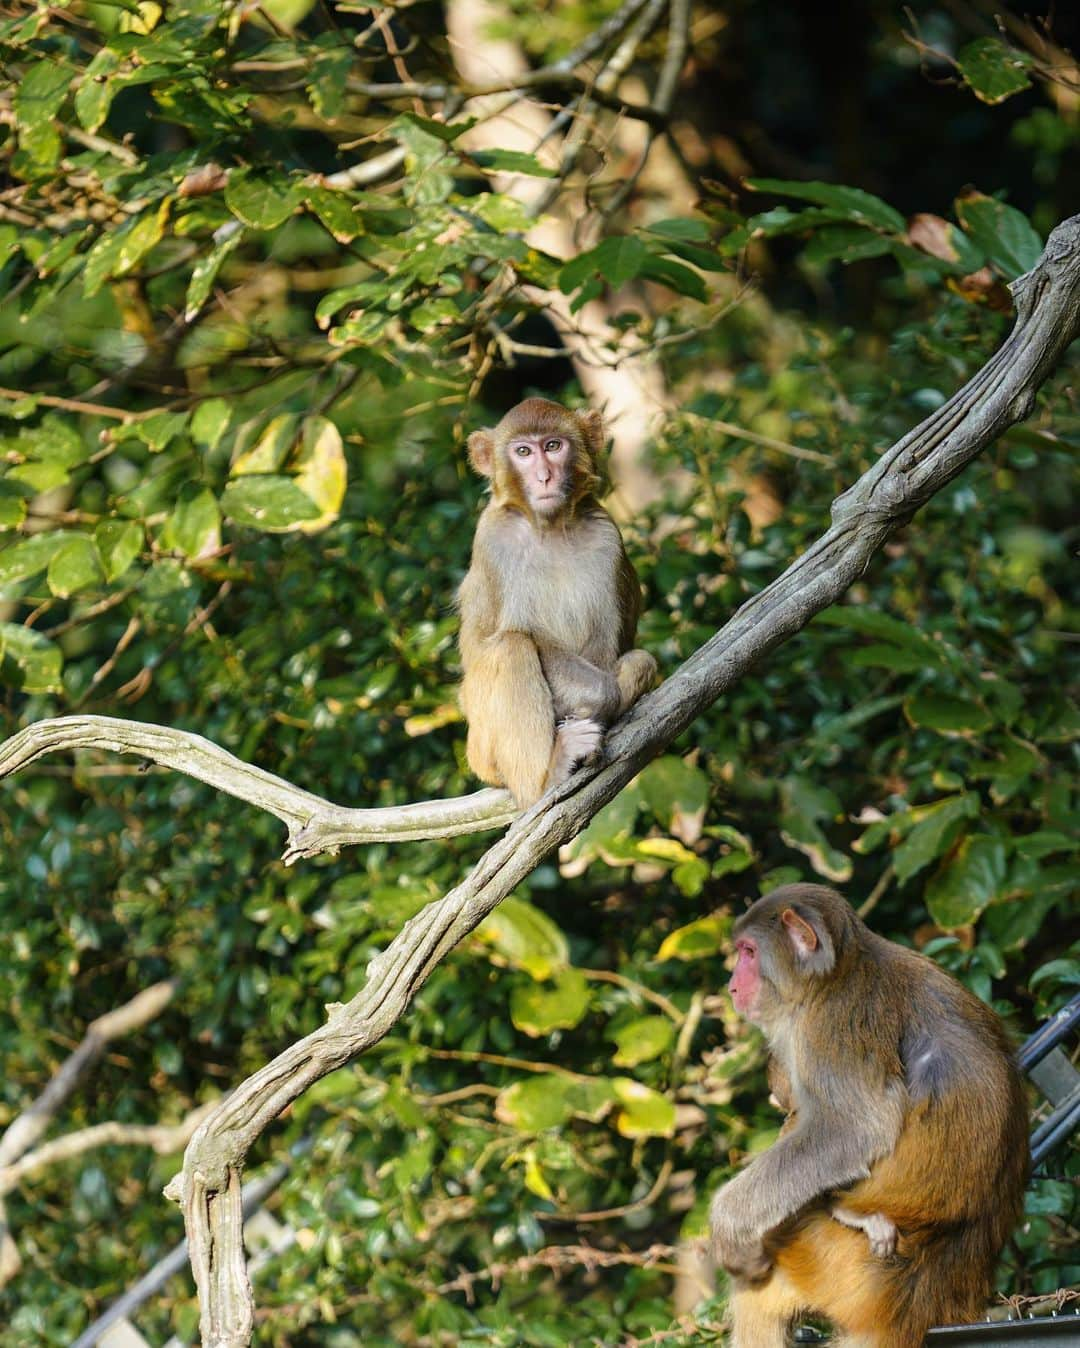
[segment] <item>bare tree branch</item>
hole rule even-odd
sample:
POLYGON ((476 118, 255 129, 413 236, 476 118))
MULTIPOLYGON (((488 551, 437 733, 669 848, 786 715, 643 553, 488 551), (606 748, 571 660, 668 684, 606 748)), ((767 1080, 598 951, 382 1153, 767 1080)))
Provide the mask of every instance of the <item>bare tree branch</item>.
POLYGON ((198 734, 154 724, 94 715, 79 715, 35 722, 0 745, 0 778, 14 774, 46 754, 63 750, 91 749, 134 754, 183 773, 271 813, 284 822, 289 834, 283 858, 287 863, 346 845, 365 842, 418 840, 453 836, 505 825, 518 813, 507 791, 488 788, 463 797, 414 803, 398 807, 352 808, 337 806, 237 757, 198 734))
POLYGON ((108 1145, 134 1145, 149 1146, 159 1154, 166 1155, 178 1151, 186 1145, 198 1124, 218 1105, 216 1100, 200 1106, 175 1125, 158 1124, 142 1125, 108 1121, 72 1132, 43 1144, 10 1164, 0 1167, 0 1198, 10 1192, 23 1179, 62 1161, 108 1145))

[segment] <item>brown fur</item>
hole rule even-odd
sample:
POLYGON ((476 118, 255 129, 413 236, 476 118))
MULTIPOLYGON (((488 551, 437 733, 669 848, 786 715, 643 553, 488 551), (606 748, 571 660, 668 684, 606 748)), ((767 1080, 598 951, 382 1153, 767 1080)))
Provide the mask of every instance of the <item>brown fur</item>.
POLYGON ((871 933, 839 895, 823 887, 795 884, 760 900, 736 923, 735 936, 756 940, 761 964, 762 996, 753 1016, 765 1031, 776 1060, 769 1082, 785 1108, 793 1109, 779 1140, 718 1193, 712 1212, 718 1258, 735 1271, 732 1348, 781 1348, 796 1317, 813 1312, 830 1318, 853 1348, 919 1348, 928 1329, 937 1324, 976 1320, 991 1293, 997 1256, 1021 1212, 1028 1163, 1027 1108, 1004 1029, 992 1011, 930 960, 871 933), (866 1237, 829 1216, 834 1205, 857 1217, 881 1214, 899 1229, 895 1254, 874 1256, 866 1237), (788 933, 812 928, 817 943, 801 958, 788 933))
POLYGON ((626 711, 655 680, 656 665, 651 654, 633 649, 641 592, 616 526, 594 497, 599 485, 598 459, 603 447, 603 425, 598 412, 575 413, 545 399, 529 398, 512 409, 493 430, 475 431, 467 441, 471 466, 492 481, 492 496, 477 525, 470 568, 459 590, 462 707, 468 722, 467 754, 470 767, 486 783, 508 787, 520 805, 528 806, 597 747, 602 728, 626 711), (563 436, 572 447, 564 478, 564 496, 555 514, 542 518, 533 510, 507 446, 516 436, 563 436))

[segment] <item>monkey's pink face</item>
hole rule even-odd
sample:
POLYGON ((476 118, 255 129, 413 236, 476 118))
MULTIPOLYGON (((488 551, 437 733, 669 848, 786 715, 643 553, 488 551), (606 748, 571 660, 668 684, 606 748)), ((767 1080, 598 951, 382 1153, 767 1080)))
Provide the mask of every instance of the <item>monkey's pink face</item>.
POLYGON ((566 437, 548 434, 516 436, 507 443, 507 455, 522 484, 523 492, 531 508, 541 516, 553 515, 561 509, 567 498, 574 447, 566 437))
POLYGON ((729 984, 729 988, 735 1008, 741 1014, 753 1020, 756 1011, 761 984, 758 949, 756 944, 751 938, 744 936, 735 941, 736 963, 729 984))

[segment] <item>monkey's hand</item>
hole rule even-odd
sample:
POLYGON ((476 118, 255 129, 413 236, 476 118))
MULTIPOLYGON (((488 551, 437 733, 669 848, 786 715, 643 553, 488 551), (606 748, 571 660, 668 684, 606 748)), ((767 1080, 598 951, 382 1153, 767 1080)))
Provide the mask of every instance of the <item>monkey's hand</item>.
POLYGON ((755 1230, 752 1222, 748 1220, 747 1206, 737 1194, 730 1193, 733 1183, 720 1190, 713 1199, 710 1215, 713 1254, 717 1261, 731 1275, 750 1282, 762 1280, 771 1271, 772 1259, 765 1247, 764 1234, 755 1230))

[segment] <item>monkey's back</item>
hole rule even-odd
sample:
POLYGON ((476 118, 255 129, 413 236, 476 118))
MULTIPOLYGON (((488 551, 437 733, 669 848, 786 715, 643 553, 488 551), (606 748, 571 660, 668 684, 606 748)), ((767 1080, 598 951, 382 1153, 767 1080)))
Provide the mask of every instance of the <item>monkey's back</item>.
POLYGON ((894 997, 901 1010, 899 1051, 910 1106, 895 1151, 872 1167, 870 1177, 843 1195, 844 1207, 862 1213, 883 1212, 899 1229, 897 1252, 878 1271, 906 1313, 929 1325, 950 1319, 961 1320, 977 1315, 990 1291, 997 1256, 1020 1216, 1029 1161, 1026 1100, 1012 1050, 997 1014, 930 960, 881 938, 871 937, 881 996, 894 997))

